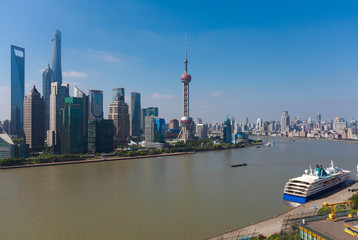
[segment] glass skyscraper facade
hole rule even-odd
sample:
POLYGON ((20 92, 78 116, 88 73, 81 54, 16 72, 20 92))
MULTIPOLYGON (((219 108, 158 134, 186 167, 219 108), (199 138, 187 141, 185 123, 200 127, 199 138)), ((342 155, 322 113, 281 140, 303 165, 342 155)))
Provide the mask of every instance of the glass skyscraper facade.
POLYGON ((103 119, 103 91, 99 90, 90 90, 89 93, 89 118, 92 119, 103 119))
POLYGON ((148 107, 150 108, 146 108, 146 116, 153 116, 157 117, 159 116, 159 112, 158 107, 148 107))
POLYGON ((59 83, 62 84, 62 76, 61 57, 61 32, 57 30, 56 31, 52 36, 52 42, 51 61, 51 69, 53 70, 54 74, 54 81, 59 83))
POLYGON ((141 134, 141 98, 140 93, 134 92, 132 92, 131 95, 131 103, 130 122, 130 126, 131 132, 130 130, 131 136, 140 136, 141 134))
POLYGON ((42 75, 43 79, 43 89, 44 109, 44 124, 45 134, 48 129, 49 131, 49 116, 50 100, 51 88, 51 84, 54 80, 54 75, 53 71, 50 67, 50 65, 48 65, 42 75))
POLYGON ((115 101, 117 96, 118 96, 118 101, 124 101, 125 99, 124 100, 125 96, 125 93, 124 88, 113 88, 112 91, 112 102, 114 102, 115 101))
POLYGON ((61 154, 83 153, 84 151, 83 130, 82 126, 83 122, 82 105, 82 98, 70 97, 66 97, 64 101, 65 101, 64 106, 58 113, 59 121, 58 119, 59 125, 59 130, 61 150, 61 154))
POLYGON ((98 152, 112 152, 113 150, 114 125, 112 119, 92 119, 88 121, 88 151, 93 153, 98 152))
POLYGON ((24 81, 25 59, 25 49, 17 46, 11 45, 11 124, 10 126, 11 130, 11 134, 18 135, 23 135, 23 114, 24 90, 24 81))

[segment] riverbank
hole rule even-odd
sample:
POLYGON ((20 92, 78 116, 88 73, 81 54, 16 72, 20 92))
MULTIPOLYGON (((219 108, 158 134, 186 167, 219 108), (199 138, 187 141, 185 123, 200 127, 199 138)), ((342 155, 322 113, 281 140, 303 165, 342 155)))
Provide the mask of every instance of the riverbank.
POLYGON ((346 201, 352 196, 352 193, 347 190, 353 186, 346 186, 339 188, 332 192, 324 195, 317 199, 304 204, 287 211, 279 215, 269 219, 265 220, 243 227, 212 237, 206 239, 211 240, 228 239, 236 236, 240 233, 252 233, 254 232, 262 234, 267 237, 271 235, 280 231, 282 224, 283 219, 287 216, 291 215, 311 212, 317 209, 318 209, 322 206, 324 202, 330 203, 346 201))
POLYGON ((249 147, 259 145, 263 142, 259 140, 249 140, 248 142, 236 143, 237 144, 224 143, 214 144, 210 139, 203 140, 191 141, 187 143, 180 143, 173 147, 162 149, 147 149, 144 151, 141 149, 134 149, 123 151, 116 151, 109 156, 102 154, 102 156, 96 156, 92 155, 91 158, 78 154, 58 155, 54 154, 40 155, 36 157, 28 158, 12 158, 0 159, 0 169, 2 169, 32 167, 68 164, 82 163, 97 162, 109 160, 121 160, 139 158, 147 158, 161 156, 166 156, 179 155, 197 152, 224 150, 249 147))
POLYGON ((4 166, 0 167, 0 169, 8 169, 21 168, 36 167, 51 166, 60 165, 73 164, 86 163, 103 162, 112 161, 125 160, 138 159, 145 158, 160 157, 173 156, 182 155, 193 154, 196 152, 178 152, 176 153, 167 153, 152 155, 135 156, 129 157, 123 157, 103 158, 94 159, 80 160, 72 161, 54 162, 48 163, 32 164, 22 165, 8 166, 4 166))

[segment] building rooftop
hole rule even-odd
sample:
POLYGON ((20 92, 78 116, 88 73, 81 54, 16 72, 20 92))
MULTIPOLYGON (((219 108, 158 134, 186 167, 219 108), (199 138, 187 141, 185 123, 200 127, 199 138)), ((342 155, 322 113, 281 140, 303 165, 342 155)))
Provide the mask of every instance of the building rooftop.
POLYGON ((307 223, 304 227, 308 229, 310 229, 320 235, 325 236, 329 239, 340 240, 355 240, 358 238, 345 232, 345 227, 343 224, 344 220, 348 219, 345 217, 343 218, 339 218, 337 222, 333 222, 329 220, 325 220, 315 221, 307 223))

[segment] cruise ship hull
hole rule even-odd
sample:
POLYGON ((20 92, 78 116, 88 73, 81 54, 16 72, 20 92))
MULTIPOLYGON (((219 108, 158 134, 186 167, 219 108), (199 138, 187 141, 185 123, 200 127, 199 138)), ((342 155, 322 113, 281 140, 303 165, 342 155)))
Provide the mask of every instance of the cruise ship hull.
POLYGON ((306 197, 302 197, 289 194, 285 193, 284 192, 283 199, 285 200, 293 202, 301 203, 303 204, 326 193, 327 193, 343 185, 346 182, 342 182, 328 188, 324 189, 321 191, 315 193, 306 197))

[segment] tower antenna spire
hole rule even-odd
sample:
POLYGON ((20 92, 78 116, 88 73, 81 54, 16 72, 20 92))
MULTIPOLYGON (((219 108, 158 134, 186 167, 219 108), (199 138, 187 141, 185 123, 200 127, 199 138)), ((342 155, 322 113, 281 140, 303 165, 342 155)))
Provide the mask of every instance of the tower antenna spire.
POLYGON ((187 62, 188 64, 187 55, 187 35, 185 32, 185 61, 184 59, 185 67, 185 73, 187 73, 187 62))

